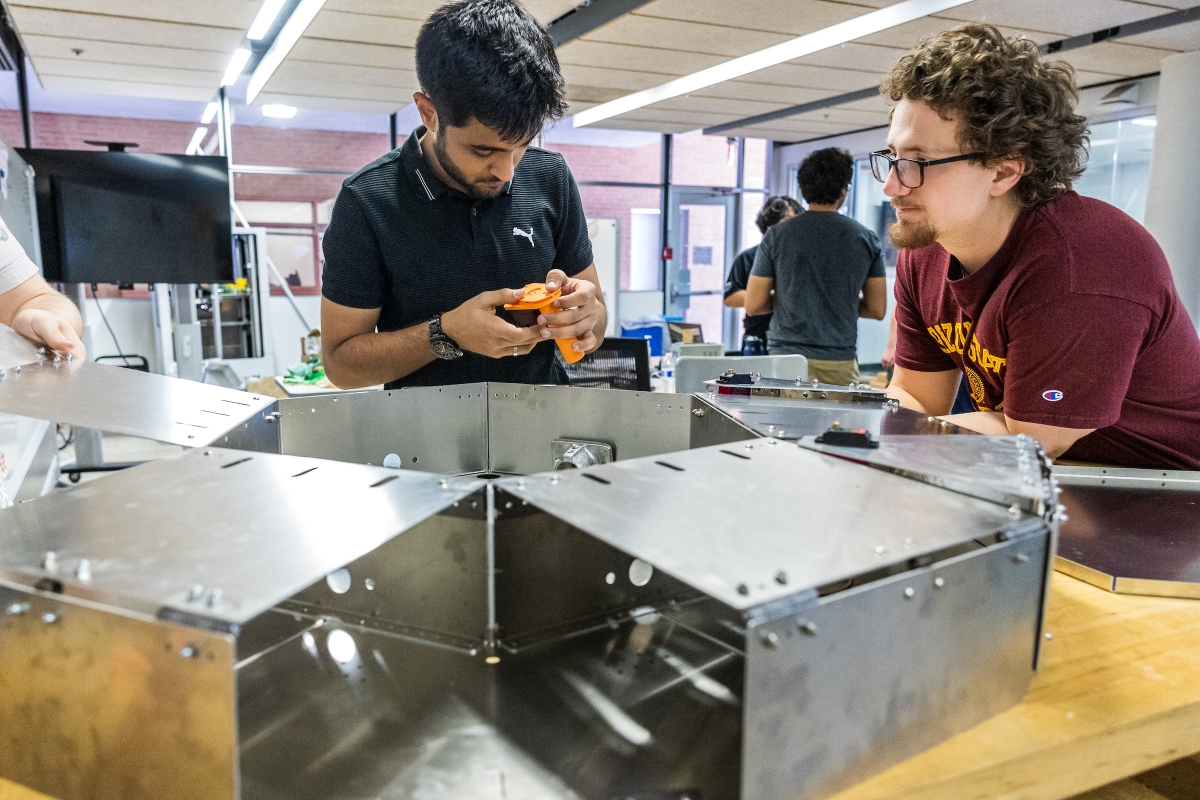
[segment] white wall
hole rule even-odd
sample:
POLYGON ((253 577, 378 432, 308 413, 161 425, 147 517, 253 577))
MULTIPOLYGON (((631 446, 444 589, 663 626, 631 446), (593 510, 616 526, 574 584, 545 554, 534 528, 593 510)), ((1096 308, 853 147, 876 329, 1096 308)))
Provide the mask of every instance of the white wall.
MULTIPOLYGON (((285 374, 287 366, 302 362, 300 340, 310 332, 304 327, 288 300, 286 296, 271 296, 270 301, 270 309, 272 328, 272 340, 274 349, 276 369, 275 374, 285 374)), ((297 296, 294 300, 311 327, 320 328, 320 296, 297 296)))
POLYGON ((135 354, 145 356, 153 371, 157 354, 154 337, 151 301, 142 299, 106 298, 98 299, 90 298, 85 301, 84 313, 85 323, 90 329, 91 340, 90 357, 118 354, 117 347, 100 313, 101 308, 120 344, 121 351, 126 355, 135 354))

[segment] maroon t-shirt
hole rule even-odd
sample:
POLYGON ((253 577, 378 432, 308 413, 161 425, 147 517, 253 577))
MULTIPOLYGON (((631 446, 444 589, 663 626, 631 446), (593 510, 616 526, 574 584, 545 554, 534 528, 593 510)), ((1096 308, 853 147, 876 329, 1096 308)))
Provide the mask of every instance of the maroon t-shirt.
POLYGON ((1096 430, 1078 441, 1063 458, 1141 468, 1200 469, 1200 340, 1177 293, 1165 256, 1151 235, 1135 221, 1110 204, 1068 192, 1052 201, 1021 214, 1000 250, 977 272, 964 276, 960 263, 938 244, 899 253, 896 278, 897 365, 915 371, 963 370, 977 410, 998 411, 1017 421, 1096 430))

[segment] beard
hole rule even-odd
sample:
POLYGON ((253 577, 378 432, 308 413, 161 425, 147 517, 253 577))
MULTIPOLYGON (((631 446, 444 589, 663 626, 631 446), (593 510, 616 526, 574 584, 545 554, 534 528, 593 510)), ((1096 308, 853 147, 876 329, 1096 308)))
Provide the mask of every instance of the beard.
POLYGON ((443 138, 439 136, 434 139, 433 148, 434 154, 444 171, 457 183, 465 189, 468 195, 475 199, 491 199, 497 197, 503 188, 503 184, 498 184, 486 182, 475 182, 468 178, 449 156, 443 138))
POLYGON ((888 233, 890 240, 899 249, 919 249, 935 243, 939 232, 928 222, 907 222, 898 220, 889 226, 888 233))

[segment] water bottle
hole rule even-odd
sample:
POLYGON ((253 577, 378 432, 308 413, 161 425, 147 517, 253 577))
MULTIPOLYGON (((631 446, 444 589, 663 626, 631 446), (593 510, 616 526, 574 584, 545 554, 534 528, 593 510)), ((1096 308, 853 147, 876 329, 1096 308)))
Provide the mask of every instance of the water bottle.
POLYGON ((674 356, 670 350, 663 353, 660 362, 660 375, 664 378, 673 378, 674 356))

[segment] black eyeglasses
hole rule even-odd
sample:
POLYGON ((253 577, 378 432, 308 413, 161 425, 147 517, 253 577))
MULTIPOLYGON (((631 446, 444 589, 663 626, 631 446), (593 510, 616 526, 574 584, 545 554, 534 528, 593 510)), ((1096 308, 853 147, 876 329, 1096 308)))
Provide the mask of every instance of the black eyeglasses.
POLYGON ((934 166, 968 160, 984 160, 982 154, 972 153, 934 160, 921 160, 895 157, 888 150, 870 153, 870 163, 873 176, 881 183, 886 182, 892 168, 896 169, 899 182, 906 188, 915 189, 923 185, 926 167, 934 166))

